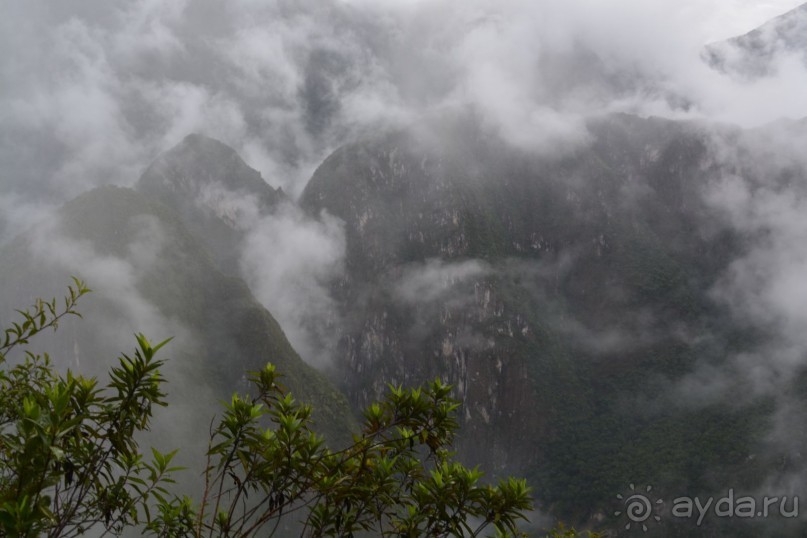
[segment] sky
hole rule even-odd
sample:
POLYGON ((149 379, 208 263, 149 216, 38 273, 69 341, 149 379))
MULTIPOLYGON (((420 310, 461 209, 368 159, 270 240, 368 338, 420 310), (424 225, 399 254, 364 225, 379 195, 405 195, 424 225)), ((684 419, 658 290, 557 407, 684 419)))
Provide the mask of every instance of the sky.
POLYGON ((745 0, 709 0, 705 1, 691 1, 679 3, 685 10, 705 16, 703 20, 705 41, 710 42, 725 39, 748 32, 759 26, 768 20, 786 12, 802 4, 801 0, 775 0, 767 1, 745 0))
POLYGON ((270 183, 297 197, 318 164, 339 144, 379 126, 409 125, 442 110, 468 106, 476 108, 514 144, 549 149, 583 139, 582 117, 603 110, 620 110, 649 115, 681 115, 668 104, 673 93, 697 104, 689 113, 747 125, 760 124, 789 113, 807 115, 807 106, 794 89, 806 78, 801 65, 782 70, 783 85, 774 79, 749 86, 707 70, 698 57, 702 44, 741 33, 797 5, 797 1, 702 0, 623 0, 604 2, 589 0, 467 0, 460 9, 447 0, 234 1, 223 4, 209 0, 65 1, 55 4, 41 0, 8 0, 0 24, 0 48, 14 52, 0 57, 0 161, 3 165, 0 207, 17 208, 33 195, 39 203, 62 201, 100 184, 131 185, 150 161, 191 132, 201 132, 233 146, 270 183))

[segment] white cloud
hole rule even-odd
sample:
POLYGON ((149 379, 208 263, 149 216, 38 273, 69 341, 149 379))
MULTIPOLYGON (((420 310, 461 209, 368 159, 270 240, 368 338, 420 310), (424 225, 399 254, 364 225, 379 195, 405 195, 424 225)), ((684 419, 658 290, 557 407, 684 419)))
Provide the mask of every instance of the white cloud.
POLYGON ((241 266, 242 274, 258 299, 277 319, 294 347, 306 361, 318 366, 329 365, 336 342, 336 331, 339 327, 338 314, 329 289, 331 282, 342 274, 345 252, 345 237, 341 221, 324 213, 319 221, 310 219, 294 206, 285 205, 273 214, 262 218, 252 226, 246 237, 242 251, 241 266))
POLYGON ((172 2, 141 0, 134 2, 89 2, 85 5, 53 7, 39 0, 10 6, 3 15, 2 48, 17 52, 0 57, 0 135, 39 144, 27 152, 1 152, 8 181, 15 189, 48 190, 66 198, 100 183, 130 184, 153 157, 195 129, 225 141, 249 155, 268 181, 298 195, 314 166, 345 139, 374 125, 406 126, 447 107, 475 106, 489 124, 519 146, 553 151, 585 140, 582 118, 589 114, 623 109, 648 114, 681 115, 671 108, 664 95, 681 94, 696 105, 689 113, 753 126, 783 116, 807 115, 800 93, 807 76, 801 63, 784 58, 777 78, 748 84, 708 71, 697 56, 704 42, 743 31, 797 5, 795 1, 722 0, 675 2, 560 0, 469 0, 459 8, 447 0, 350 1, 285 3, 241 1, 217 6, 204 0, 172 2), (650 74, 651 82, 634 90, 617 87, 636 73, 650 74), (603 61, 591 65, 591 52, 603 61))
POLYGON ((445 262, 439 259, 430 259, 422 263, 408 265, 401 276, 392 286, 393 291, 398 298, 406 302, 416 304, 425 304, 439 299, 452 292, 453 287, 457 284, 472 278, 480 278, 490 273, 491 269, 484 261, 472 259, 459 262, 445 262))
MULTIPOLYGON (((255 2, 246 0, 219 5, 204 0, 115 2, 97 0, 70 6, 34 1, 8 6, 0 25, 0 44, 11 53, 0 57, 0 129, 4 200, 18 200, 23 192, 44 193, 61 200, 100 183, 132 184, 151 159, 195 130, 231 144, 272 183, 297 196, 314 169, 333 148, 376 125, 408 125, 447 108, 473 108, 505 138, 521 147, 556 152, 587 140, 583 119, 590 114, 621 110, 680 117, 703 117, 755 126, 782 116, 807 116, 807 104, 802 95, 807 73, 798 58, 781 56, 775 77, 749 82, 716 73, 703 64, 699 55, 704 42, 742 32, 796 5, 797 1, 703 0, 676 1, 512 0, 469 0, 461 5, 445 0, 255 2), (670 94, 688 100, 693 105, 687 112, 670 104, 670 94)), ((261 223, 247 241, 255 250, 243 260, 244 270, 270 309, 297 324, 301 313, 289 294, 291 289, 328 311, 325 277, 340 267, 345 242, 334 220, 316 224, 288 211, 261 223)), ((796 285, 802 259, 780 249, 759 256, 783 261, 761 294, 794 320, 800 319, 787 283, 796 285)), ((735 268, 736 280, 749 279, 760 271, 751 257, 735 268)), ((782 245, 802 238, 783 231, 782 245)), ((794 215, 803 208, 784 206, 782 215, 794 215)), ((762 211, 767 202, 757 198, 755 211, 762 211)))
MULTIPOLYGON (((140 215, 131 219, 123 233, 131 233, 131 241, 123 245, 117 254, 99 252, 90 241, 74 239, 63 232, 63 225, 59 218, 51 218, 39 224, 28 237, 27 247, 32 257, 32 266, 52 274, 77 276, 89 284, 93 292, 80 309, 84 318, 82 326, 89 330, 87 346, 97 351, 108 352, 108 357, 84 356, 80 366, 94 373, 102 372, 120 348, 122 342, 132 342, 132 335, 141 332, 156 340, 175 336, 179 345, 192 349, 195 341, 184 324, 174 318, 165 316, 141 291, 140 286, 145 275, 155 271, 165 244, 165 235, 158 220, 151 215, 140 215)), ((69 334, 55 336, 70 339, 69 334)), ((57 353, 64 361, 66 353, 57 353)), ((48 286, 44 281, 40 286, 48 286)))

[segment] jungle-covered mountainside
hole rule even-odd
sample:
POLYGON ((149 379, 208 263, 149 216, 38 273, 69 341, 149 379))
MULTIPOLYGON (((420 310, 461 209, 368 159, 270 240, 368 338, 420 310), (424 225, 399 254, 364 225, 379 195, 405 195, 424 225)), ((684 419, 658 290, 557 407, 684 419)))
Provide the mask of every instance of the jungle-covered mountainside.
POLYGON ((745 147, 742 139, 771 133, 746 133, 728 126, 614 115, 588 121, 589 140, 570 152, 556 155, 534 154, 499 143, 495 135, 468 117, 346 145, 332 154, 315 173, 300 202, 313 215, 325 210, 346 221, 346 276, 333 284, 345 323, 337 354, 343 385, 355 406, 375 399, 387 382, 414 384, 439 374, 456 386, 465 418, 460 454, 502 470, 526 472, 546 508, 576 520, 608 516, 609 499, 631 483, 663 484, 673 491, 704 492, 729 482, 752 489, 762 481, 773 463, 760 454, 773 403, 766 397, 750 398, 737 405, 721 400, 693 405, 674 387, 703 364, 717 365, 765 340, 764 331, 736 317, 713 292, 736 259, 744 256, 751 242, 709 198, 726 173, 786 178, 802 172, 777 164, 766 168, 757 157, 739 150, 727 165, 723 144, 745 147))
POLYGON ((207 251, 186 228, 176 210, 127 188, 101 187, 72 200, 46 222, 30 230, 5 247, 0 258, 0 272, 3 276, 3 312, 31 302, 35 296, 59 296, 73 274, 87 281, 95 291, 80 306, 85 321, 66 324, 43 350, 51 351, 57 366, 101 372, 113 363, 122 343, 133 339, 132 333, 143 332, 153 339, 176 338, 165 350, 169 358, 168 390, 173 400, 189 407, 199 406, 198 415, 185 416, 173 427, 198 429, 201 438, 206 438, 208 428, 199 425, 208 420, 219 401, 247 388, 246 375, 272 361, 284 375, 284 384, 298 399, 316 406, 316 421, 326 435, 339 442, 349 441, 354 416, 341 392, 322 374, 306 364, 289 343, 275 318, 256 300, 242 279, 221 273, 207 251))
POLYGON ((110 360, 122 337, 141 330, 160 338, 174 335, 172 369, 178 378, 176 398, 199 404, 211 394, 224 395, 243 386, 244 373, 271 359, 286 376, 287 385, 298 398, 315 405, 323 432, 344 441, 357 411, 380 396, 389 384, 417 385, 439 376, 453 385, 461 407, 462 429, 457 448, 462 459, 501 474, 526 474, 543 509, 570 522, 609 527, 613 497, 632 483, 660 484, 677 493, 714 492, 727 482, 750 489, 797 464, 788 453, 766 445, 776 406, 770 395, 749 393, 742 398, 690 398, 679 387, 706 364, 718 371, 736 355, 755 349, 772 336, 769 330, 740 317, 715 292, 734 264, 752 250, 758 238, 737 226, 712 198, 723 176, 742 177, 756 187, 773 182, 789 189, 805 172, 796 162, 758 152, 754 141, 783 135, 804 136, 801 122, 748 131, 721 125, 619 115, 588 120, 589 137, 568 153, 540 154, 513 148, 471 114, 349 143, 333 152, 315 172, 298 205, 311 220, 338 217, 345 235, 343 269, 328 283, 336 341, 330 369, 321 374, 301 360, 270 313, 257 302, 243 280, 220 270, 237 271, 249 231, 237 212, 246 208, 268 215, 291 202, 269 186, 230 149, 215 140, 191 135, 146 170, 135 191, 114 186, 93 190, 66 204, 58 213, 5 247, 0 269, 6 280, 4 304, 24 304, 36 294, 58 294, 70 273, 83 277, 98 290, 88 303, 87 322, 69 325, 49 348, 70 365, 99 368, 98 357, 110 360), (213 185, 219 197, 201 195, 213 185))

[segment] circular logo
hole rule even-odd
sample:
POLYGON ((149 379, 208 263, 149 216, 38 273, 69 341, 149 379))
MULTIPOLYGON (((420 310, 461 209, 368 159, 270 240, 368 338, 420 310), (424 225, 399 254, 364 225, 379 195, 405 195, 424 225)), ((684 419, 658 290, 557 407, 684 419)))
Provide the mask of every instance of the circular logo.
POLYGON ((663 503, 663 499, 656 499, 651 495, 652 486, 647 486, 644 491, 638 492, 632 483, 630 485, 630 491, 624 495, 619 494, 615 497, 622 502, 622 508, 614 512, 614 516, 623 516, 627 518, 628 520, 624 528, 629 531, 634 524, 637 529, 641 525, 642 531, 647 531, 649 527, 644 523, 651 519, 659 522, 661 519, 657 512, 663 503))

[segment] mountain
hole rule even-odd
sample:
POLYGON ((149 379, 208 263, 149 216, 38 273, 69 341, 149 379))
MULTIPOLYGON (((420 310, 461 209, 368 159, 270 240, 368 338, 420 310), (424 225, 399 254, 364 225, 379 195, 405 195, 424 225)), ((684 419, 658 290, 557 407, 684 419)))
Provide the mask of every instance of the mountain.
POLYGON ((709 293, 731 262, 745 251, 745 239, 705 202, 706 188, 724 171, 713 146, 715 131, 728 138, 740 136, 734 128, 616 114, 588 121, 590 141, 562 155, 542 156, 509 147, 470 117, 347 144, 330 155, 315 172, 299 203, 314 216, 324 209, 345 221, 347 241, 346 276, 332 285, 346 323, 337 352, 343 385, 354 405, 361 406, 377 397, 388 383, 413 385, 438 376, 453 384, 462 403, 463 431, 458 447, 461 456, 502 472, 526 473, 544 506, 567 518, 584 521, 632 482, 664 484, 677 491, 705 491, 725 483, 754 484, 763 472, 748 461, 765 426, 769 406, 761 399, 737 408, 718 403, 697 408, 663 395, 701 361, 717 363, 754 340, 756 334, 741 324, 709 293))
POLYGON ((176 209, 181 220, 197 238, 202 238, 219 266, 229 274, 238 274, 238 248, 244 225, 243 220, 270 213, 280 202, 288 200, 280 188, 274 189, 264 181, 259 172, 248 166, 233 149, 219 141, 197 134, 191 134, 176 146, 158 157, 145 171, 134 188, 152 199, 158 200, 176 209))
POLYGON ((703 52, 704 60, 713 67, 723 72, 733 73, 750 78, 755 78, 773 74, 776 69, 776 62, 786 54, 798 56, 807 66, 807 3, 767 22, 761 26, 743 35, 708 45, 703 52))
MULTIPOLYGON (((180 416, 169 440, 192 428, 196 445, 204 441, 198 418, 213 409, 210 402, 244 386, 244 372, 275 361, 296 397, 315 405, 317 421, 332 439, 347 441, 355 412, 382 395, 389 384, 415 386, 439 376, 453 385, 461 406, 460 458, 499 475, 526 474, 543 510, 577 524, 617 529, 611 506, 616 495, 633 483, 659 485, 660 494, 715 494, 727 485, 753 491, 776 471, 787 472, 795 456, 765 445, 776 405, 768 395, 749 392, 731 402, 716 398, 692 402, 677 387, 704 365, 718 373, 732 356, 760 348, 773 334, 736 314, 714 292, 754 245, 755 233, 744 230, 709 200, 725 177, 742 177, 757 188, 791 188, 807 171, 766 144, 775 139, 802 140, 805 122, 787 122, 745 132, 736 127, 617 114, 587 120, 588 140, 554 155, 513 148, 472 115, 460 115, 347 143, 332 153, 316 170, 297 205, 313 222, 325 212, 344 223, 346 268, 328 283, 337 336, 331 380, 302 362, 272 315, 258 303, 236 272, 251 222, 293 202, 269 186, 230 147, 194 134, 151 164, 133 190, 111 187, 94 190, 65 205, 52 221, 18 238, 0 254, 0 274, 4 275, 3 305, 20 306, 38 295, 58 294, 71 273, 86 278, 96 290, 87 303, 86 322, 63 327, 46 349, 75 367, 103 369, 96 357, 111 358, 131 332, 144 331, 155 339, 175 335, 168 375, 180 416)), ((718 536, 727 529, 713 520, 702 528, 718 536)))
MULTIPOLYGON (((126 351, 125 342, 133 342, 132 333, 141 331, 153 339, 177 337, 162 353, 169 358, 166 375, 172 403, 169 414, 185 412, 189 415, 167 428, 177 430, 193 429, 204 442, 212 412, 235 391, 247 390, 246 375, 272 361, 284 375, 283 383, 299 399, 314 405, 316 422, 333 441, 346 442, 354 425, 353 415, 343 395, 326 377, 304 363, 289 343, 274 317, 258 303, 242 279, 221 273, 205 249, 186 228, 174 210, 132 190, 116 187, 100 187, 69 202, 48 222, 24 234, 5 247, 0 258, 0 273, 3 277, 3 313, 30 302, 34 296, 60 295, 72 275, 85 279, 94 291, 80 307, 86 321, 68 324, 55 334, 56 340, 43 348, 51 352, 60 367, 71 367, 101 374, 120 351, 126 351)), ((222 145, 202 141, 215 149, 222 145)))

